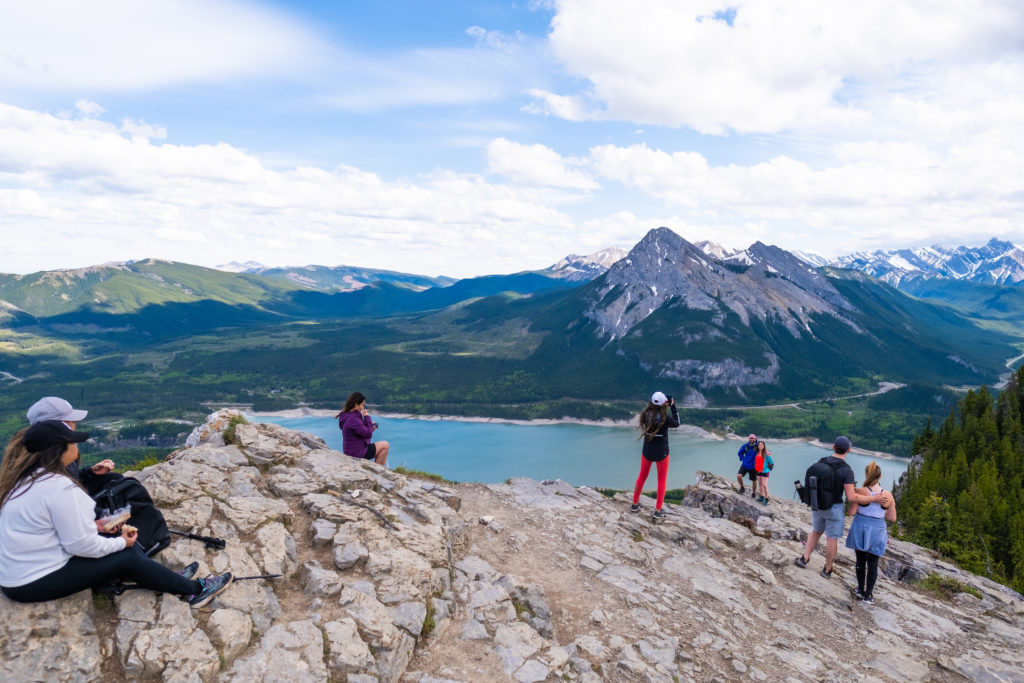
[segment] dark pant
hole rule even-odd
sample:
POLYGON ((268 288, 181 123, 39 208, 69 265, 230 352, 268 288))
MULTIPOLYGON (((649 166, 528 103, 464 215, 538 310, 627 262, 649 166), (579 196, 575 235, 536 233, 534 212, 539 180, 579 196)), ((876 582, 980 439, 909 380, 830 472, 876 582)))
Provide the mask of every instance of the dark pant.
POLYGON ((858 586, 865 596, 872 596, 873 590, 877 577, 878 562, 880 557, 866 551, 859 550, 855 550, 856 558, 856 574, 858 582, 858 586))
POLYGON ((73 557, 61 568, 28 584, 17 587, 0 589, 9 599, 19 602, 38 602, 62 598, 85 589, 106 584, 118 579, 129 579, 141 586, 152 590, 180 595, 192 595, 200 592, 202 587, 199 581, 187 579, 146 556, 137 544, 130 548, 98 558, 73 557))

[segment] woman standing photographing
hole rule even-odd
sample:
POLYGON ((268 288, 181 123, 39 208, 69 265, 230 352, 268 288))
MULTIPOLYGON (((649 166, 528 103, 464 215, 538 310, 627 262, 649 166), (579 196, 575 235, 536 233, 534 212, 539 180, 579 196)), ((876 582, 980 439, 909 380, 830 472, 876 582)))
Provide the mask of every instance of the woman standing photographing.
POLYGON ((631 512, 640 512, 639 500, 642 490, 649 474, 652 463, 656 465, 658 483, 655 513, 653 517, 655 521, 663 519, 665 515, 662 509, 667 485, 667 477, 669 457, 668 429, 679 427, 679 416, 673 399, 660 391, 654 393, 649 404, 639 415, 638 421, 644 442, 642 448, 640 473, 635 486, 631 512), (671 415, 667 414, 671 408, 671 415))
MULTIPOLYGON (((121 526, 119 538, 100 536, 94 517, 94 502, 65 469, 78 458, 78 444, 90 438, 88 433, 71 430, 59 420, 37 422, 26 430, 17 448, 9 448, 0 467, 0 591, 10 599, 19 602, 38 602, 62 598, 87 588, 101 586, 117 579, 128 578, 146 589, 180 595, 195 608, 204 605, 232 582, 231 572, 194 581, 147 557, 135 544, 137 531, 127 525, 121 526)), ((193 563, 187 570, 192 576, 199 566, 193 563)))
POLYGON ((373 460, 378 464, 385 467, 389 451, 389 445, 388 441, 372 442, 372 436, 377 426, 372 420, 365 406, 366 397, 359 392, 354 392, 347 399, 342 410, 336 417, 343 436, 343 452, 352 457, 369 460, 373 460))

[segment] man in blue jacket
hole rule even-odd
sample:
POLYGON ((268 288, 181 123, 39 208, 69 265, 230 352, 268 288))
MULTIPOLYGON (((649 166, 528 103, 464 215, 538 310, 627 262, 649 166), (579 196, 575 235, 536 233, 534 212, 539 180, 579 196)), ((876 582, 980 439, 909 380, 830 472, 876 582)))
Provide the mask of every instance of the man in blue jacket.
POLYGON ((746 474, 750 479, 752 492, 751 496, 756 499, 757 495, 757 481, 755 463, 757 439, 756 434, 750 434, 747 442, 742 445, 738 452, 738 457, 741 462, 738 473, 737 478, 740 488, 738 493, 745 494, 745 489, 743 478, 746 474))

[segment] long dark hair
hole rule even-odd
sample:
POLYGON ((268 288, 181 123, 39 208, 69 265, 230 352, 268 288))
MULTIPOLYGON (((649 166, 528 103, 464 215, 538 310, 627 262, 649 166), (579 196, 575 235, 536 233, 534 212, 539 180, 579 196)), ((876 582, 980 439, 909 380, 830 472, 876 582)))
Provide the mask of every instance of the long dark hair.
POLYGON ((365 402, 366 398, 361 392, 354 392, 347 399, 342 410, 337 417, 344 413, 352 411, 358 404, 365 402))
POLYGON ((63 476, 76 485, 80 486, 77 481, 70 477, 61 461, 61 457, 70 445, 65 442, 34 453, 27 450, 21 442, 27 428, 16 433, 6 447, 3 460, 0 464, 0 508, 10 499, 23 495, 38 479, 54 474, 63 476), (15 495, 11 494, 23 483, 27 484, 15 495))
POLYGON ((649 402, 647 406, 639 415, 638 421, 641 434, 645 441, 649 441, 657 435, 667 420, 668 406, 666 405, 658 406, 649 402))

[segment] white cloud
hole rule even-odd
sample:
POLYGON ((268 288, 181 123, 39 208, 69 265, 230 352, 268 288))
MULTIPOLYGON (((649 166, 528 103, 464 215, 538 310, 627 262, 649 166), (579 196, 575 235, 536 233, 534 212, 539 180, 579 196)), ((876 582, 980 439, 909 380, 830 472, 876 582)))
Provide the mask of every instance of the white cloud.
POLYGON ((594 180, 585 173, 570 166, 581 166, 580 160, 565 159, 549 147, 540 144, 524 145, 510 141, 505 138, 496 138, 487 147, 488 164, 490 172, 504 176, 514 182, 530 185, 569 188, 583 190, 594 190, 600 187, 594 180))
POLYGON ((165 127, 147 124, 143 121, 136 122, 131 119, 124 119, 122 123, 121 130, 132 137, 136 137, 148 139, 165 139, 167 136, 167 131, 165 127))
POLYGON ((556 207, 573 199, 562 190, 494 184, 477 175, 441 171, 412 181, 390 182, 373 173, 344 165, 328 170, 306 166, 274 171, 255 156, 226 144, 193 146, 160 144, 98 119, 66 119, 0 104, 0 225, 5 242, 18 245, 0 256, 0 271, 16 272, 153 256, 209 265, 230 260, 254 260, 269 264, 343 263, 434 274, 469 275, 545 267, 574 249, 573 220, 556 207), (50 245, 59 242, 67 247, 56 263, 50 245), (530 245, 530 263, 524 263, 523 245, 530 245))
POLYGON ((574 121, 594 117, 671 126, 688 126, 703 133, 762 132, 863 124, 865 117, 858 94, 879 89, 896 94, 917 81, 904 81, 957 64, 984 64, 1020 58, 1024 35, 1024 5, 1006 0, 981 0, 971 3, 916 0, 861 0, 857 2, 821 2, 817 0, 706 0, 683 3, 672 0, 650 0, 639 5, 598 0, 559 0, 549 39, 551 48, 568 70, 591 84, 584 93, 535 93, 546 110, 574 121), (581 95, 597 104, 586 113, 564 102, 579 103, 581 95), (725 11, 735 10, 731 25, 725 20, 725 11))
POLYGON ((218 81, 231 77, 293 73, 317 63, 320 55, 329 55, 332 51, 311 29, 264 5, 233 0, 185 0, 146 2, 111 0, 84 3, 73 0, 34 0, 5 4, 0 29, 0 87, 41 90, 86 89, 117 91, 151 88, 192 81, 218 81))
POLYGON ((80 99, 75 102, 75 106, 78 111, 85 116, 98 116, 106 111, 102 106, 97 103, 84 99, 80 99))
POLYGON ((749 166, 732 164, 713 166, 698 152, 671 153, 641 145, 625 147, 606 145, 591 149, 594 173, 686 210, 683 222, 708 217, 719 226, 698 239, 722 240, 714 235, 725 228, 743 227, 741 233, 763 231, 768 241, 787 247, 834 255, 871 246, 900 246, 928 239, 938 242, 985 238, 1020 230, 1019 219, 1024 210, 1017 169, 1024 167, 1024 144, 1008 139, 997 149, 984 140, 936 150, 916 142, 896 143, 844 143, 834 146, 829 162, 817 167, 784 155, 749 166))

